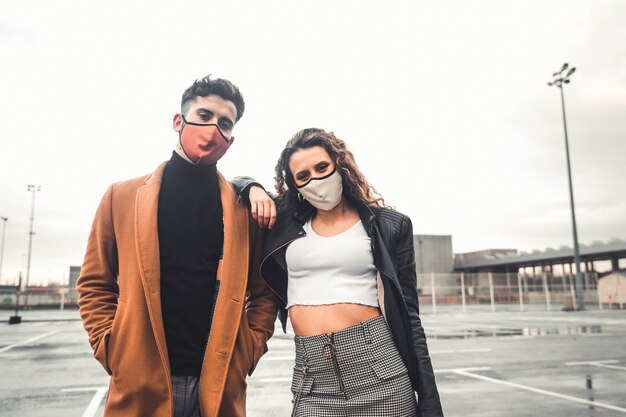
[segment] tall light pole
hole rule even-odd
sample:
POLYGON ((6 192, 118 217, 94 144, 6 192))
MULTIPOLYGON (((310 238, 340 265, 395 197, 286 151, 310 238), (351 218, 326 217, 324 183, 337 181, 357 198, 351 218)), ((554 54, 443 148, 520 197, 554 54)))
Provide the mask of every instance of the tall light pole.
POLYGON ((575 284, 577 307, 578 311, 585 309, 583 283, 580 268, 580 260, 575 213, 570 159, 564 100, 563 84, 569 84, 571 75, 575 72, 576 68, 572 67, 569 71, 565 72, 569 67, 568 63, 564 63, 560 71, 553 73, 553 80, 548 82, 548 86, 557 86, 560 90, 565 138, 566 153, 569 189, 572 223, 574 247, 574 260, 576 269, 575 284))
POLYGON ((31 207, 30 224, 29 239, 29 243, 27 259, 27 268, 25 286, 24 288, 26 292, 26 299, 28 302, 28 288, 30 272, 30 268, 32 248, 32 240, 35 233, 33 230, 34 218, 34 207, 36 191, 37 192, 41 190, 41 186, 37 185, 28 185, 26 190, 32 193, 31 207))
POLYGON ((6 217, 0 217, 3 223, 2 233, 2 237, 0 249, 0 283, 2 280, 2 275, 3 257, 4 247, 5 237, 6 227, 6 223, 9 219, 6 217))

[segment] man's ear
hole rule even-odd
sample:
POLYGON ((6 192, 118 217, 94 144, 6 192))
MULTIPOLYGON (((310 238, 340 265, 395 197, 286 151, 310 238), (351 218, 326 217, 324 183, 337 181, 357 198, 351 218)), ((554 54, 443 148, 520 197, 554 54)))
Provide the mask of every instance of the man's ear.
POLYGON ((183 122, 182 115, 179 113, 178 113, 174 115, 173 120, 173 127, 174 131, 179 132, 182 130, 182 126, 183 122))
POLYGON ((233 145, 235 138, 234 136, 231 136, 229 142, 229 147, 233 145))

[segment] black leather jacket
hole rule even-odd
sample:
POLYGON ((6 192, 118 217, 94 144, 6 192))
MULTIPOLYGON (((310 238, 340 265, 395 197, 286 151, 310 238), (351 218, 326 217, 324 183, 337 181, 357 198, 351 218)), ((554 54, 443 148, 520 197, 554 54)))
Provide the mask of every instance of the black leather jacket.
MULTIPOLYGON (((427 345, 426 337, 420 320, 419 313, 412 225, 409 217, 394 210, 358 204, 357 208, 362 222, 370 238, 374 262, 382 280, 384 304, 381 306, 397 347, 406 366, 414 389, 418 395, 418 416, 427 417, 443 417, 442 409, 427 345)), ((297 209, 291 212, 279 211, 274 227, 266 234, 260 271, 264 280, 280 299, 279 317, 285 332, 287 319, 286 303, 288 278, 285 256, 287 246, 293 241, 305 235, 303 225, 316 209, 305 202, 297 209)), ((232 181, 236 188, 245 198, 250 185, 255 184, 251 178, 239 177, 232 181)))

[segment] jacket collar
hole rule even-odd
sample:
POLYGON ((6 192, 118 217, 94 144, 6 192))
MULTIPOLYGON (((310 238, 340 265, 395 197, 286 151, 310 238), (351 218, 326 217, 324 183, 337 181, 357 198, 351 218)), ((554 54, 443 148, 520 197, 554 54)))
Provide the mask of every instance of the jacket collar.
POLYGON ((370 238, 372 234, 372 228, 375 224, 376 214, 375 215, 376 207, 371 207, 359 201, 355 206, 359 214, 362 223, 370 238))
MULTIPOLYGON (((371 207, 360 201, 350 203, 358 212, 366 231, 370 234, 372 225, 373 225, 376 218, 375 210, 377 212, 377 207, 371 207)), ((304 201, 291 213, 291 217, 298 221, 299 223, 304 224, 313 215, 315 208, 308 202, 304 201)))

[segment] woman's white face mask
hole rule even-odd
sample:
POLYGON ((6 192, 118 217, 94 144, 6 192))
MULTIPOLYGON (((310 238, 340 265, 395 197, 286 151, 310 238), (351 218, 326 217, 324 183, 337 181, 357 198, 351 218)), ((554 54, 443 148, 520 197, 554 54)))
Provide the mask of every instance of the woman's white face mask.
POLYGON ((333 209, 341 202, 343 190, 341 174, 335 168, 330 174, 317 178, 312 178, 306 183, 297 187, 298 190, 307 201, 316 208, 327 211, 333 209))

